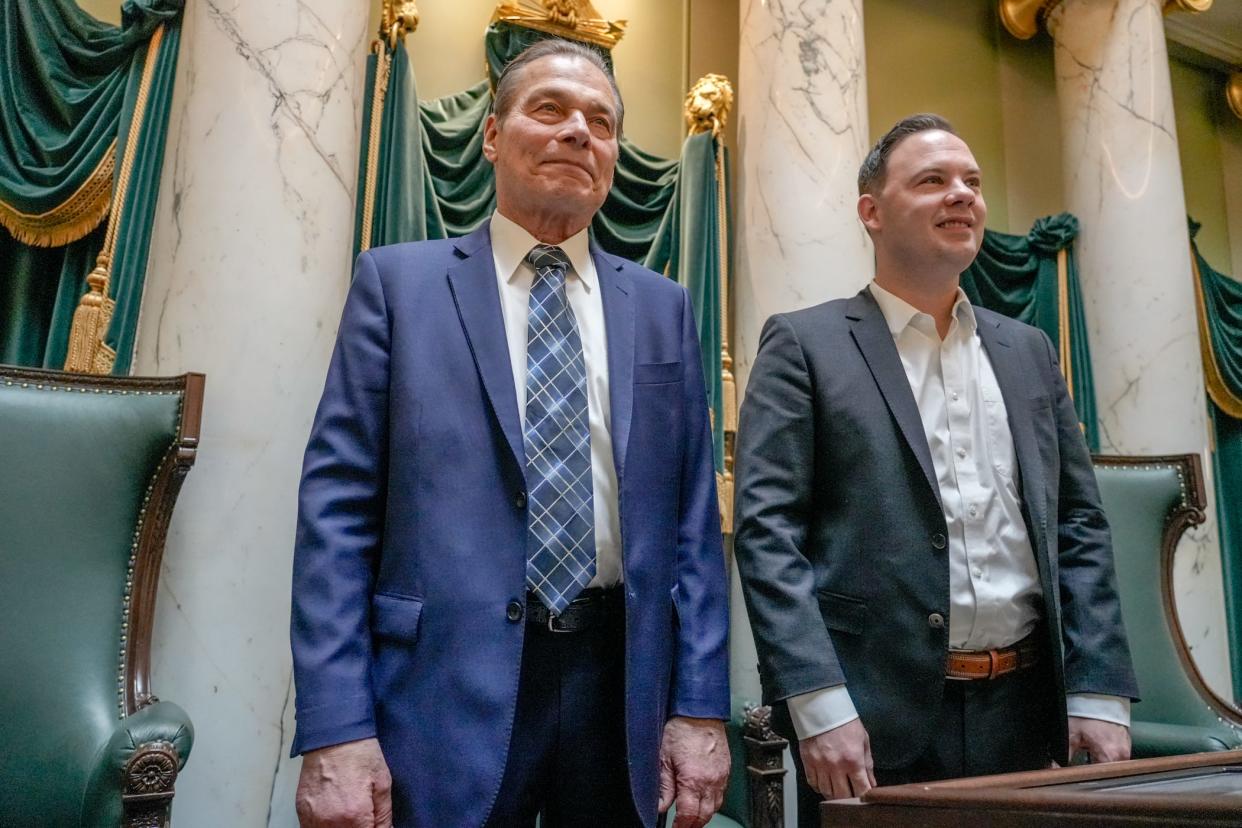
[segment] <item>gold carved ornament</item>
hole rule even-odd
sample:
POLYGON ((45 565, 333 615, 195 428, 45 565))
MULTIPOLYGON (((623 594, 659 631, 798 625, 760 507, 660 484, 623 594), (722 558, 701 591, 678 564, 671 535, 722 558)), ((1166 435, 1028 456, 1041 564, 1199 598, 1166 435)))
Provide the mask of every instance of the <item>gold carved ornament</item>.
POLYGON ((153 33, 149 41, 140 83, 108 220, 106 235, 94 269, 87 277, 88 291, 81 299, 72 320, 64 371, 110 375, 115 362, 116 352, 104 342, 115 308, 115 301, 108 295, 117 231, 125 210, 129 185, 140 134, 143 128, 153 73, 166 27, 160 25, 153 33))
POLYGON ((728 228, 726 184, 723 143, 720 139, 733 103, 733 88, 727 77, 712 73, 702 77, 692 86, 684 101, 684 115, 690 135, 710 133, 715 140, 715 167, 717 234, 719 245, 720 283, 721 367, 723 428, 725 442, 724 469, 716 474, 719 508, 723 533, 733 533, 733 507, 734 493, 733 448, 737 427, 737 389, 732 369, 733 363, 729 349, 729 315, 728 228))
MULTIPOLYGON (((1003 25, 1010 34, 1019 39, 1028 40, 1038 32, 1038 24, 1053 8, 1059 4, 1060 0, 999 0, 998 12, 1003 25)), ((1163 0, 1162 7, 1164 15, 1180 11, 1194 13, 1203 13, 1212 7, 1213 0, 1163 0)))
POLYGON ((491 19, 491 23, 504 22, 562 37, 596 45, 610 51, 623 36, 627 20, 610 21, 603 18, 589 0, 500 0, 491 19))
POLYGON ((1242 72, 1234 72, 1229 78, 1226 84, 1226 99, 1233 114, 1240 119, 1242 119, 1242 72))

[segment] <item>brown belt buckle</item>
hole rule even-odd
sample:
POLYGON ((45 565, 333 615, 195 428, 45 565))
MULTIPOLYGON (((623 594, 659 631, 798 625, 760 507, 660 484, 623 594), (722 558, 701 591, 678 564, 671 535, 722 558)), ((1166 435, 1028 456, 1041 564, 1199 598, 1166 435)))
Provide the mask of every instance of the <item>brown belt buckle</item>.
POLYGON ((987 678, 990 680, 997 678, 1000 665, 1000 655, 999 651, 995 649, 988 650, 989 662, 989 672, 987 678))

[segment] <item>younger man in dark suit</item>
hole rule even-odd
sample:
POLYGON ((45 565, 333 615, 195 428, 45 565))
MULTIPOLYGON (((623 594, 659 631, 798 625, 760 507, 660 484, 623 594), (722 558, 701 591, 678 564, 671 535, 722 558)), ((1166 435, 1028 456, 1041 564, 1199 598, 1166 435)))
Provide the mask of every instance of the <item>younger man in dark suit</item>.
POLYGON ((796 735, 801 825, 815 825, 819 799, 858 796, 874 785, 1040 768, 1079 749, 1104 762, 1129 758, 1129 702, 1137 693, 1115 588, 1110 539, 1086 446, 1050 340, 1037 329, 969 304, 958 281, 981 247, 986 214, 980 170, 968 147, 941 117, 923 114, 902 120, 877 143, 860 168, 858 214, 875 244, 876 280, 854 297, 772 317, 765 327, 742 409, 738 438, 736 554, 757 643, 764 694, 796 735))

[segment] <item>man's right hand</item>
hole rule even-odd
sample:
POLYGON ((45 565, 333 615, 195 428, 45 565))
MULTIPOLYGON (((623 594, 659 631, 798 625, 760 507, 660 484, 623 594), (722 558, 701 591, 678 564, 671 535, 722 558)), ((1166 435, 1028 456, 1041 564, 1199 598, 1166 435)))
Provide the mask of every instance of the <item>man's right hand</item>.
POLYGON ((868 735, 860 719, 855 719, 836 728, 800 741, 798 747, 809 786, 827 799, 839 799, 860 796, 876 784, 868 735))
POLYGON ((371 738, 336 745, 308 752, 304 755, 296 797, 296 809, 302 828, 392 828, 391 778, 377 739, 371 738))

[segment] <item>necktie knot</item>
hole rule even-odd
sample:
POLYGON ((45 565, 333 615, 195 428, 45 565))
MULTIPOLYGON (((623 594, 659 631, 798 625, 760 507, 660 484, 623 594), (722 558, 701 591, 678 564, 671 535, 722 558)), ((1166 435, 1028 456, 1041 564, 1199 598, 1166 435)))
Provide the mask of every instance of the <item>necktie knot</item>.
POLYGON ((526 257, 527 261, 541 277, 549 269, 557 269, 563 274, 567 272, 571 266, 570 261, 563 249, 558 246, 542 244, 538 244, 529 251, 526 257))

